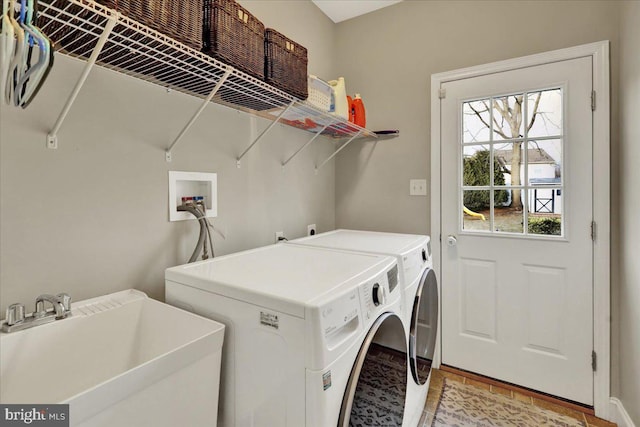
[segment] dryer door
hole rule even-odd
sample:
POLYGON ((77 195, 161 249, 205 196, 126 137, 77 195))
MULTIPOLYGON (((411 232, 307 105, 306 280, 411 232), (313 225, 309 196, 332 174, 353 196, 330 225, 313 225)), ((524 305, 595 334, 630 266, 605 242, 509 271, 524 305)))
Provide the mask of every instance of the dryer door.
POLYGON ((438 296, 437 281, 435 273, 432 269, 426 269, 423 273, 414 298, 410 327, 409 346, 409 358, 412 375, 414 380, 417 384, 422 385, 427 381, 430 372, 436 345, 436 340, 438 320, 438 296))
POLYGON ((407 383, 407 359, 406 354, 375 343, 377 333, 382 331, 386 333, 393 331, 403 338, 405 331, 401 320, 395 313, 387 312, 378 317, 365 338, 357 356, 348 381, 343 399, 337 427, 362 426, 388 426, 393 425, 400 426, 404 417, 407 383))

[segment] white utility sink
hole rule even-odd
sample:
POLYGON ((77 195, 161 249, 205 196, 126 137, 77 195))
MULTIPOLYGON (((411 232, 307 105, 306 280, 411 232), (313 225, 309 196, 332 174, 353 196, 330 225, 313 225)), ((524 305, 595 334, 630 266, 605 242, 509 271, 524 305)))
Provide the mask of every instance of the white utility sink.
POLYGON ((216 426, 224 325, 148 298, 143 292, 128 290, 72 304, 72 317, 18 332, 0 334, 0 403, 38 404, 69 403, 71 426, 216 426))

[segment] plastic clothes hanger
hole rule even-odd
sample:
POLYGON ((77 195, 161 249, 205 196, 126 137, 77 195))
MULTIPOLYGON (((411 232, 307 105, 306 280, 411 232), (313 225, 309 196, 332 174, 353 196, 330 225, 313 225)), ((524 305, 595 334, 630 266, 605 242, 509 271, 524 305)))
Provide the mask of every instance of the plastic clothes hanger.
POLYGON ((18 106, 20 103, 20 98, 24 90, 24 76, 31 67, 31 59, 33 51, 33 45, 37 41, 33 32, 28 26, 26 21, 28 6, 26 0, 19 0, 19 7, 18 22, 24 33, 24 45, 23 60, 18 63, 14 73, 13 88, 13 105, 18 106))
POLYGON ((12 60, 10 64, 6 81, 5 96, 6 102, 12 105, 15 93, 15 84, 20 73, 20 69, 25 62, 26 57, 25 40, 25 32, 13 15, 13 11, 15 10, 15 0, 10 0, 9 11, 8 15, 15 34, 15 48, 12 60))
POLYGON ((33 25, 33 17, 37 10, 37 4, 32 0, 28 0, 27 7, 26 18, 23 25, 25 29, 38 46, 38 61, 34 66, 29 65, 34 46, 29 42, 29 53, 27 57, 27 64, 29 68, 19 80, 16 86, 17 96, 15 97, 16 104, 25 108, 30 102, 41 87, 45 80, 51 68, 53 59, 53 54, 50 41, 38 28, 33 25))
POLYGON ((48 59, 46 67, 43 68, 42 74, 37 85, 31 85, 32 90, 30 94, 22 98, 22 108, 26 108, 31 102, 35 97, 43 85, 47 78, 51 69, 52 69, 54 61, 54 52, 52 48, 52 42, 45 36, 49 42, 48 59))
POLYGON ((0 33, 0 96, 5 93, 11 60, 14 54, 15 46, 15 34, 13 26, 9 18, 10 8, 10 0, 2 0, 2 14, 1 18, 2 22, 2 29, 0 33))

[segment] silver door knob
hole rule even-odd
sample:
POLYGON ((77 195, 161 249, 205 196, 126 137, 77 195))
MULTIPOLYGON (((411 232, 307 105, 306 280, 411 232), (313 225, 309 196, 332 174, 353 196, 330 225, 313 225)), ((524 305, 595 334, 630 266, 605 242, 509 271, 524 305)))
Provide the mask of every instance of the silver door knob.
POLYGON ((451 235, 450 234, 447 238, 447 244, 449 247, 453 247, 457 245, 457 239, 455 236, 451 235))

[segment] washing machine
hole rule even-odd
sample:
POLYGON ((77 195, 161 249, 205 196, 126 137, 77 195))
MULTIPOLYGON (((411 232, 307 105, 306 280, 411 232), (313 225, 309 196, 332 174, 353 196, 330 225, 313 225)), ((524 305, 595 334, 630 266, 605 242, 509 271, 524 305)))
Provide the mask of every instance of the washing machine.
MULTIPOLYGON (((402 425, 413 427, 418 425, 426 400, 432 366, 436 357, 438 328, 438 287, 435 273, 432 269, 430 236, 350 230, 337 230, 290 241, 289 244, 346 250, 389 255, 395 257, 400 268, 401 286, 403 286, 402 319, 406 334, 407 355, 409 364, 407 394, 405 417, 402 425)), ((383 344, 401 351, 402 345, 389 336, 382 335, 379 339, 383 344)))
POLYGON ((404 415, 408 364, 405 359, 395 371, 397 381, 388 391, 395 399, 381 416, 367 421, 367 387, 388 380, 384 372, 389 367, 376 359, 378 332, 392 333, 403 340, 406 335, 401 309, 402 290, 396 258, 377 254, 368 254, 295 245, 278 244, 166 269, 166 302, 225 324, 225 343, 223 348, 218 426, 313 427, 360 425, 399 425, 404 415), (377 378, 364 378, 365 366, 372 363, 380 363, 379 369, 369 369, 377 378))

